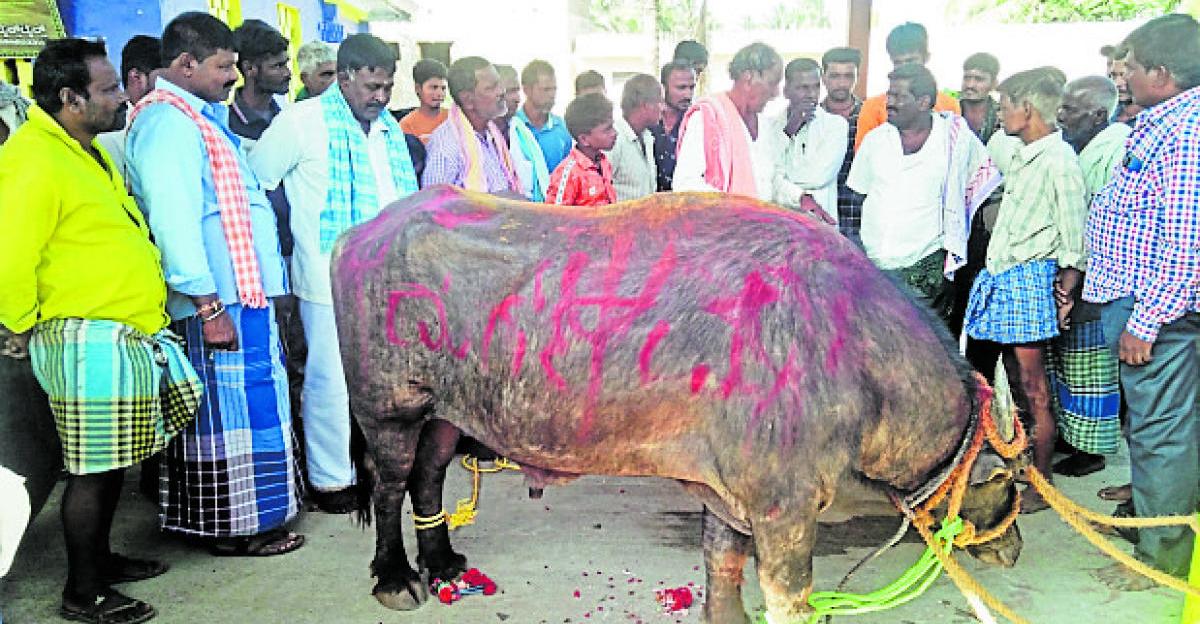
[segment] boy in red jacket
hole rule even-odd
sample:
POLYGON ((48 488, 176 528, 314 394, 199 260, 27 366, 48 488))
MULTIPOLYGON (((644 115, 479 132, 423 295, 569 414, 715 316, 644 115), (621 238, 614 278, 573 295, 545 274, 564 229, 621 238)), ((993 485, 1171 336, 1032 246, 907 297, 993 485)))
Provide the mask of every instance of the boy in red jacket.
POLYGON ((546 203, 577 206, 597 206, 614 203, 616 199, 611 164, 602 151, 612 149, 616 139, 616 132, 613 126, 613 104, 599 93, 590 93, 578 97, 569 104, 564 117, 568 131, 575 140, 575 145, 568 155, 556 168, 552 174, 546 196, 546 203))

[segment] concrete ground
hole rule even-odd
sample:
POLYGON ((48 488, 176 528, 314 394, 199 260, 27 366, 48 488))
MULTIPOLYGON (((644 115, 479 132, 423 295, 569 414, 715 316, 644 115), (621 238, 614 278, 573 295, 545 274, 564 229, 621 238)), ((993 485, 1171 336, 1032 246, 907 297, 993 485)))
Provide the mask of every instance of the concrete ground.
MULTIPOLYGON (((432 601, 413 613, 390 612, 371 598, 367 566, 373 551, 374 530, 359 528, 344 516, 304 513, 293 527, 308 536, 308 543, 296 553, 274 558, 217 558, 157 533, 154 506, 136 493, 132 474, 118 514, 113 543, 120 552, 160 558, 172 564, 170 573, 121 589, 156 606, 160 623, 350 623, 409 624, 464 623, 699 622, 700 611, 666 616, 655 602, 654 588, 690 585, 701 593, 704 581, 700 543, 700 507, 675 484, 666 480, 588 477, 564 487, 548 489, 543 500, 528 500, 520 474, 485 475, 478 521, 451 534, 459 550, 500 585, 496 596, 471 596, 449 607, 432 601)), ((1015 569, 988 568, 959 552, 958 559, 987 588, 1032 623, 1178 623, 1183 599, 1168 589, 1126 594, 1112 591, 1094 581, 1088 572, 1110 562, 1049 511, 1019 519, 1026 546, 1015 569)), ((31 527, 5 586, 0 591, 0 611, 6 624, 55 622, 65 567, 56 493, 31 527)), ((893 532, 898 518, 845 519, 823 517, 815 566, 816 589, 831 589, 851 565, 893 532)), ((890 612, 834 619, 846 623, 969 623, 978 621, 950 581, 943 577, 922 597, 890 612)), ((908 539, 859 573, 851 589, 868 591, 891 580, 916 560, 923 548, 913 533, 908 539)), ((1059 479, 1059 484, 1072 498, 1099 510, 1111 511, 1111 505, 1095 498, 1097 488, 1127 480, 1127 459, 1117 456, 1105 471, 1082 479, 1059 479)), ((469 473, 451 467, 446 501, 469 495, 469 473)), ((750 561, 747 572, 746 605, 751 612, 760 613, 763 605, 750 561)), ((409 517, 406 541, 414 545, 409 517)))

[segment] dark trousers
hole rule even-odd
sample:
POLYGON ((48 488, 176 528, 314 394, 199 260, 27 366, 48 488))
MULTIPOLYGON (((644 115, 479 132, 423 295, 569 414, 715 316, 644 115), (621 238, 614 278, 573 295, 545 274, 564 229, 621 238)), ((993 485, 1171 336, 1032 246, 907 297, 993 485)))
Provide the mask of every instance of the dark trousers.
MULTIPOLYGON (((1200 504, 1200 313, 1189 313, 1175 321, 1162 326, 1151 350, 1151 361, 1141 366, 1120 365, 1120 376, 1128 410, 1128 441, 1130 452, 1134 505, 1138 517, 1195 514, 1200 504)), ((1163 570, 1179 576, 1187 575, 1193 544, 1193 534, 1185 527, 1139 529, 1138 556, 1163 570)), ((1101 312, 1106 341, 1114 354, 1118 354, 1118 341, 1133 310, 1133 297, 1127 297, 1102 305, 1101 312)))
POLYGON ((935 251, 908 267, 884 271, 890 276, 910 289, 918 301, 927 306, 945 323, 949 324, 953 306, 955 287, 954 283, 944 277, 943 271, 946 255, 946 251, 935 251))

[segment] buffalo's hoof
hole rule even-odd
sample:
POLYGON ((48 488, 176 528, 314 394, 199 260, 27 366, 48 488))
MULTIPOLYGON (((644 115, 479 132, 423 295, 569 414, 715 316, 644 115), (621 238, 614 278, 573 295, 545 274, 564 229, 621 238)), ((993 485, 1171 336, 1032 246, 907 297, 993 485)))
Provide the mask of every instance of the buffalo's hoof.
POLYGON ((429 599, 428 591, 424 583, 419 578, 406 581, 382 582, 378 583, 373 590, 373 595, 378 602, 389 609, 401 611, 415 610, 424 604, 429 599))

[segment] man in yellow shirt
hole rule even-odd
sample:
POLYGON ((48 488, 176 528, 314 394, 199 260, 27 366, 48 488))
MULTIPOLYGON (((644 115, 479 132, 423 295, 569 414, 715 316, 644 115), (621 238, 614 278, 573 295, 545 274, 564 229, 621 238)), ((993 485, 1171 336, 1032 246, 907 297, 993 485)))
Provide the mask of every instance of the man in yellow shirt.
POLYGON ((0 323, 28 342, 34 372, 50 399, 69 476, 61 507, 68 555, 68 574, 60 611, 64 618, 80 621, 142 622, 155 616, 154 607, 114 591, 110 585, 153 577, 166 572, 166 564, 120 556, 110 551, 109 534, 126 468, 162 449, 170 438, 192 418, 200 400, 201 384, 174 335, 167 331, 166 290, 158 254, 142 216, 111 159, 94 140, 98 133, 122 129, 128 105, 103 44, 79 39, 51 40, 34 61, 32 88, 36 103, 27 121, 0 150, 0 246, 0 272, 5 281, 0 293, 0 323))
MULTIPOLYGON (((928 49, 928 35, 924 25, 908 22, 894 28, 889 34, 884 44, 895 69, 907 63, 927 64, 930 56, 928 49)), ((859 115, 854 144, 856 152, 868 133, 887 122, 887 109, 886 94, 880 94, 864 100, 859 115)), ((961 113, 959 104, 955 98, 938 91, 933 107, 933 111, 961 113)))

